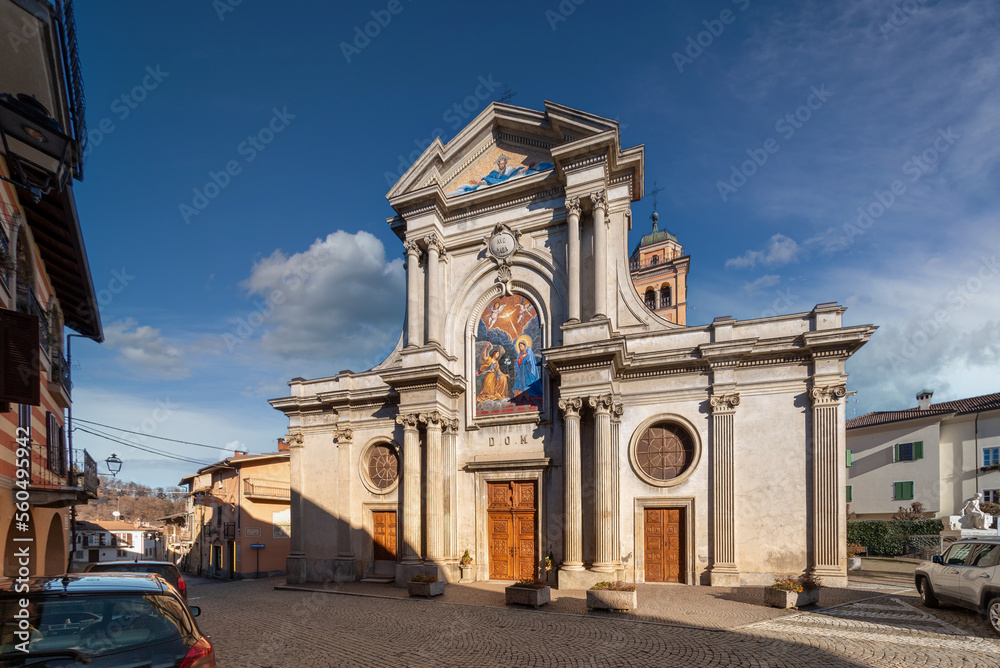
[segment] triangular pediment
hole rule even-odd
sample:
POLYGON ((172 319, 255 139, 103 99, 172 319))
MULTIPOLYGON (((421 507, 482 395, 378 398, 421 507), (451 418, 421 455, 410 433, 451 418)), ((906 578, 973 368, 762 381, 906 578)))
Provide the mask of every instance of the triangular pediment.
POLYGON ((552 149, 600 135, 612 137, 618 146, 618 122, 548 102, 543 112, 499 103, 492 103, 445 145, 437 137, 396 183, 387 195, 389 201, 408 199, 409 195, 429 189, 440 201, 449 204, 463 202, 474 193, 480 193, 501 184, 511 184, 520 180, 542 180, 557 171, 559 161, 552 156, 552 149))

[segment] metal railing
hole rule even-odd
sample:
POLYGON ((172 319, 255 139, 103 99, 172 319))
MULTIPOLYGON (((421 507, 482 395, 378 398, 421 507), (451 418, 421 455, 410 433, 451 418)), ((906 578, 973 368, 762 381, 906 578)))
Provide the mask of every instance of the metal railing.
POLYGON ((88 138, 85 116, 85 108, 86 104, 77 36, 77 31, 72 0, 56 3, 61 31, 61 44, 64 57, 64 66, 71 121, 73 126, 73 135, 77 145, 78 153, 76 157, 76 173, 78 178, 82 177, 82 165, 88 138))
POLYGON ((96 461, 92 458, 86 450, 73 452, 73 460, 70 475, 70 484, 75 487, 81 487, 90 495, 96 498, 99 485, 99 480, 96 461))
MULTIPOLYGON (((8 227, 9 222, 4 216, 6 204, 0 201, 0 223, 3 223, 0 227, 0 278, 5 286, 9 286, 9 271, 13 268, 14 260, 10 252, 10 247, 5 227, 8 227)), ((12 230, 13 224, 9 223, 12 230)))
POLYGON ((52 382, 58 382, 62 385, 68 396, 71 396, 71 390, 72 384, 69 364, 60 350, 53 349, 51 353, 51 378, 52 382))
POLYGON ((25 283, 19 282, 17 286, 17 310, 21 312, 37 316, 39 320, 39 325, 40 329, 39 336, 40 344, 47 355, 49 352, 49 347, 50 329, 48 315, 47 311, 42 306, 38 300, 32 288, 25 283))
POLYGON ((245 496, 254 496, 278 499, 290 499, 290 482, 253 478, 248 478, 244 480, 244 492, 245 496))

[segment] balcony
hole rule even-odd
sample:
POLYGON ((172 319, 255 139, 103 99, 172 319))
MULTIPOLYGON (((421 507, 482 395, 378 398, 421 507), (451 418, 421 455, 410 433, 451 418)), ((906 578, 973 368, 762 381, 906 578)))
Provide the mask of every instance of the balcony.
POLYGON ((235 522, 226 522, 223 527, 224 533, 223 537, 227 540, 234 540, 236 537, 236 526, 235 522))
POLYGON ((254 478, 248 478, 244 480, 244 496, 249 499, 257 501, 270 502, 290 502, 290 483, 286 481, 282 481, 254 478))
POLYGON ((39 318, 39 338, 41 346, 47 356, 49 352, 50 327, 47 310, 42 307, 35 294, 33 289, 27 284, 19 282, 17 286, 17 291, 16 310, 20 312, 35 315, 39 318))
POLYGON ((64 392, 67 405, 62 408, 68 408, 68 401, 71 396, 71 389, 72 385, 71 380, 70 367, 62 351, 54 348, 51 352, 50 358, 51 362, 50 382, 58 387, 56 388, 50 387, 50 391, 54 389, 60 389, 64 392))
POLYGON ((61 449, 53 449, 51 453, 45 448, 36 444, 32 447, 30 472, 29 501, 32 505, 51 508, 57 508, 83 504, 92 499, 96 499, 99 482, 96 462, 85 450, 74 453, 73 461, 69 467, 61 460, 65 455, 61 449))

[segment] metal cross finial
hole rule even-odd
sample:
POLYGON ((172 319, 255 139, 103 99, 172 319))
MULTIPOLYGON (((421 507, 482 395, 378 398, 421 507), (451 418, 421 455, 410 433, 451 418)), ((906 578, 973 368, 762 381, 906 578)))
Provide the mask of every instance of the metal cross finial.
POLYGON ((509 86, 505 84, 505 88, 500 97, 497 101, 501 103, 508 103, 517 93, 517 91, 512 91, 509 86))
POLYGON ((658 199, 657 198, 657 194, 665 189, 664 187, 656 187, 656 183, 654 180, 654 188, 648 193, 653 195, 653 208, 654 212, 658 209, 657 203, 658 199))

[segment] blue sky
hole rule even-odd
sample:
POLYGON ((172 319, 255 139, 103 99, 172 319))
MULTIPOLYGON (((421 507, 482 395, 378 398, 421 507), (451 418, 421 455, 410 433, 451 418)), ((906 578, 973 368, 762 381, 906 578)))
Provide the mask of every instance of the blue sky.
MULTIPOLYGON (((402 325, 404 286, 400 245, 384 221, 393 212, 383 197, 393 182, 436 134, 447 140, 509 85, 514 104, 540 110, 547 99, 620 121, 623 146, 645 144, 647 191, 658 183, 660 224, 675 233, 691 257, 689 324, 704 324, 721 315, 749 318, 808 310, 831 300, 847 306, 846 324, 879 324, 875 338, 848 364, 855 396, 847 415, 914 405, 917 390, 930 386, 937 401, 997 392, 1000 212, 1000 7, 990 0, 793 2, 736 1, 643 3, 579 0, 491 3, 273 3, 227 0, 152 4, 108 0, 76 6, 92 145, 76 196, 107 337, 105 345, 74 341, 74 416, 150 434, 209 444, 216 450, 129 437, 201 461, 215 461, 233 448, 269 452, 288 424, 265 400, 287 394, 286 380, 369 368, 391 349, 402 325)), ((126 462, 121 476, 156 485, 174 484, 195 465, 152 457, 77 431, 74 442, 103 459, 114 449, 126 462)), ((633 243, 648 229, 651 197, 634 206, 633 243)))

